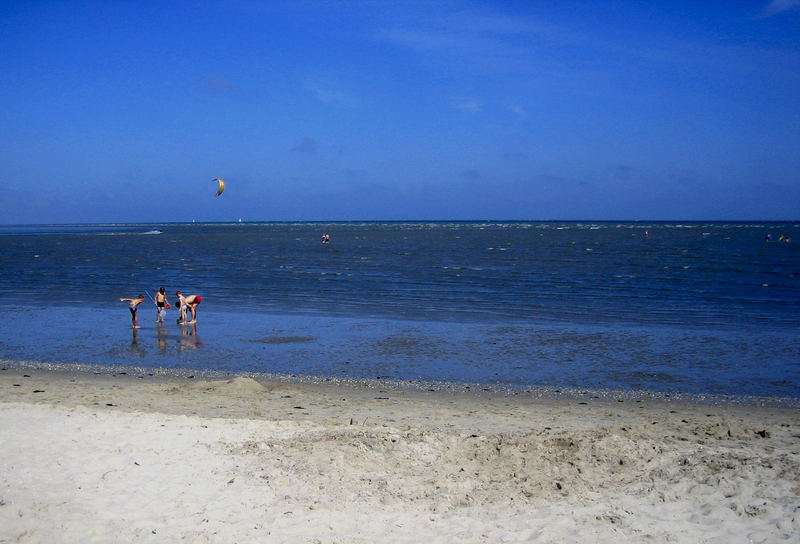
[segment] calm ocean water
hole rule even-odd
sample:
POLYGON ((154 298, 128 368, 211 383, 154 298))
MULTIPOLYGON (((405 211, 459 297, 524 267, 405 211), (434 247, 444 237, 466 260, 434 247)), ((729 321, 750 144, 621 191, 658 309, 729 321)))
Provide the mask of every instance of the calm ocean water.
POLYGON ((0 359, 100 365, 112 364, 336 377, 465 382, 508 385, 800 397, 800 225, 796 223, 676 223, 442 222, 292 223, 0 226, 0 359), (166 326, 157 327, 152 303, 141 305, 139 331, 131 331, 127 306, 117 299, 155 290, 164 285, 173 301, 175 289, 203 296, 196 329, 178 326, 171 311, 166 326), (331 233, 331 243, 319 242, 324 232, 331 233))

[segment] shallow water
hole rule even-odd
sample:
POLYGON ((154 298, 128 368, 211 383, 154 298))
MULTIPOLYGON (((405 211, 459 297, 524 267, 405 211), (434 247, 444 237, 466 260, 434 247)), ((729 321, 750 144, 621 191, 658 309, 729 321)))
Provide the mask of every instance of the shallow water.
POLYGON ((559 223, 280 223, 276 224, 28 226, 0 228, 3 282, 0 286, 0 359, 259 372, 291 375, 462 382, 513 385, 800 397, 800 256, 797 243, 765 242, 766 233, 800 235, 795 224, 559 223), (132 332, 127 305, 117 300, 160 287, 203 295, 196 328, 177 326, 173 310, 163 327, 156 326, 151 302, 140 307, 141 328, 132 332), (331 244, 320 244, 321 233, 331 232, 331 244))

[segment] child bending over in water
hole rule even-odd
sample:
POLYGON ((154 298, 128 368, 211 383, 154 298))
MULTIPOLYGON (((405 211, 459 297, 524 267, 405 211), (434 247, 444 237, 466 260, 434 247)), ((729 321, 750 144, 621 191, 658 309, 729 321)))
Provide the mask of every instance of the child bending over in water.
POLYGON ((177 291, 175 293, 179 300, 181 312, 181 317, 178 322, 186 322, 187 316, 187 310, 191 312, 192 320, 187 322, 192 324, 196 322, 196 309, 203 299, 198 295, 191 295, 184 297, 181 291, 177 291))
POLYGON ((125 302, 129 302, 129 309, 131 313, 132 327, 135 328, 139 328, 138 324, 138 320, 137 311, 138 307, 145 299, 144 295, 140 294, 136 299, 128 298, 120 298, 120 301, 125 302))

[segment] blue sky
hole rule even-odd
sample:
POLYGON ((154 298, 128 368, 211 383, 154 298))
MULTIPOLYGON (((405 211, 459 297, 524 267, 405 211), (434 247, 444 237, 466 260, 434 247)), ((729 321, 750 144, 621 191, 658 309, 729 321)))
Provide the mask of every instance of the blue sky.
POLYGON ((356 0, 340 2, 71 2, 17 1, 0 3, 0 124, 0 166, 4 180, 0 223, 222 221, 235 220, 564 219, 800 219, 800 0, 738 2, 620 1, 596 2, 389 2, 356 0), (214 177, 226 178, 227 191, 216 199, 214 177))

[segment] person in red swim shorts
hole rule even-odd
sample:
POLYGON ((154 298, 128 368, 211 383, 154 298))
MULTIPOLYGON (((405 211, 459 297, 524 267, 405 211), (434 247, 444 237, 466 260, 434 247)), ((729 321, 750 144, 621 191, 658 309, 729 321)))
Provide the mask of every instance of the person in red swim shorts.
POLYGON ((176 295, 179 298, 182 322, 187 323, 187 311, 191 312, 192 319, 188 323, 192 324, 196 323, 196 307, 202 302, 202 298, 198 295, 191 295, 184 297, 180 291, 176 291, 176 295))

